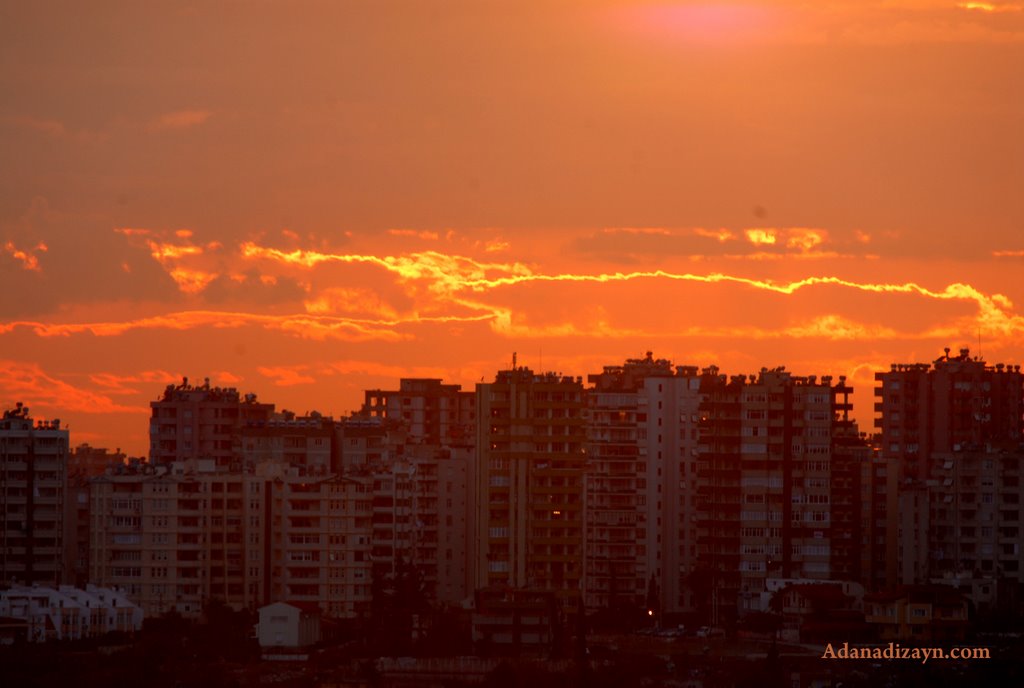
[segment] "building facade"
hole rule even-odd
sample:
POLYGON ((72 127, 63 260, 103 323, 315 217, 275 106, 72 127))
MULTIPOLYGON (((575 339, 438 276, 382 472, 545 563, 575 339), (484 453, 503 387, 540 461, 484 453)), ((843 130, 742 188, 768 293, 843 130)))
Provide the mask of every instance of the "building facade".
MULTIPOLYGON (((707 604, 704 613, 713 623, 725 622, 745 613, 762 591, 768 577, 820 579, 834 578, 840 560, 845 567, 858 549, 851 531, 861 519, 859 507, 850 496, 857 493, 855 485, 832 484, 840 447, 850 444, 858 433, 849 417, 851 389, 842 377, 834 384, 831 377, 795 376, 781 368, 761 371, 757 376, 724 376, 713 367, 702 371, 701 445, 697 471, 698 580, 707 604), (847 497, 842 504, 833 504, 839 489, 847 497), (841 556, 833 549, 843 543, 841 556)), ((850 468, 844 467, 841 474, 850 479, 850 468)))
POLYGON ((643 609, 653 580, 659 591, 658 611, 671 614, 693 608, 686 582, 693 569, 696 552, 696 524, 694 508, 700 403, 700 380, 695 367, 673 368, 669 360, 655 359, 649 351, 645 359, 628 359, 623 366, 607 366, 602 373, 589 376, 587 438, 585 584, 586 606, 591 609, 643 609))
POLYGON ((4 411, 0 424, 0 580, 6 583, 35 584, 58 586, 67 579, 67 564, 64 554, 64 517, 67 482, 66 472, 69 448, 69 431, 61 428, 59 420, 32 420, 28 408, 19 403, 14 409, 4 411))
POLYGON ((536 374, 526 367, 500 371, 493 382, 477 384, 477 474, 472 498, 476 506, 474 547, 471 564, 476 588, 503 586, 555 591, 561 601, 575 610, 583 575, 584 519, 585 403, 582 379, 550 374, 536 374))
POLYGON ((247 426, 256 426, 271 419, 275 405, 258 402, 255 394, 240 395, 236 388, 211 387, 207 377, 203 385, 191 385, 186 377, 180 385, 168 385, 159 398, 151 403, 150 440, 149 461, 155 465, 193 460, 212 460, 216 466, 227 469, 240 461, 242 450, 241 429, 247 426))
POLYGON ((996 365, 991 367, 978 357, 971 357, 969 349, 963 348, 954 356, 947 347, 944 355, 930 364, 892 364, 890 372, 876 372, 875 407, 883 456, 900 461, 902 476, 914 479, 925 479, 928 474, 928 460, 931 455, 962 451, 976 451, 1004 446, 1015 447, 1021 442, 1024 407, 1024 377, 1019 366, 996 365))

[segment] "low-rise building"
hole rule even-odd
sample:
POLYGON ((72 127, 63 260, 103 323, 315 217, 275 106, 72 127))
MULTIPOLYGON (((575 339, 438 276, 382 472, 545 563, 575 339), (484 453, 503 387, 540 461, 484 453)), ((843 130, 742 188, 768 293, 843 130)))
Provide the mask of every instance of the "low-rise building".
POLYGON ((274 659, 304 659, 303 651, 320 642, 321 636, 319 607, 301 602, 277 602, 261 607, 258 611, 259 618, 257 636, 264 657, 274 659))
POLYGON ((917 585, 905 587, 896 591, 878 593, 866 596, 864 601, 866 622, 871 625, 880 640, 895 640, 925 642, 960 641, 964 639, 968 626, 968 602, 965 596, 953 588, 940 585, 917 585))
POLYGON ((42 586, 16 586, 0 592, 0 617, 24 622, 24 639, 32 642, 47 642, 57 640, 79 640, 99 637, 112 632, 134 633, 142 628, 143 610, 120 591, 89 585, 84 589, 61 585, 58 589, 42 586))

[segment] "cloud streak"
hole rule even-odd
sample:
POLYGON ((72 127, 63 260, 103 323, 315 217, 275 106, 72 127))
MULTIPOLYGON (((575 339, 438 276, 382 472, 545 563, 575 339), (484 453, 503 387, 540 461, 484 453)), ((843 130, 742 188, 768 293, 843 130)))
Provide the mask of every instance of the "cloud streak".
POLYGON ((0 360, 0 389, 4 390, 5 400, 9 403, 21 400, 30 406, 39 406, 59 412, 63 410, 89 414, 120 413, 136 413, 149 412, 146 408, 123 405, 115 402, 108 396, 84 389, 52 375, 43 370, 38 364, 7 360, 0 360))

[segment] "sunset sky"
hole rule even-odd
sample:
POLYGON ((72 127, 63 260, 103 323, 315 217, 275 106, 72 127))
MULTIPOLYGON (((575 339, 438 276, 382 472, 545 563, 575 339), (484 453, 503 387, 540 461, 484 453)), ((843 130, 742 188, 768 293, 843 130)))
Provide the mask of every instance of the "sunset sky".
POLYGON ((931 362, 947 347, 969 346, 990 362, 1024 363, 1024 0, 977 2, 929 0, 768 0, 761 2, 353 2, 23 2, 0 1, 0 406, 24 401, 37 418, 62 418, 73 440, 145 454, 150 400, 183 376, 250 391, 281 408, 344 415, 358 407, 364 388, 397 387, 399 377, 438 377, 470 387, 511 362, 582 376, 647 352, 683 363, 748 374, 781 364, 798 374, 850 375, 861 429, 871 430, 872 373, 894 362, 931 362))

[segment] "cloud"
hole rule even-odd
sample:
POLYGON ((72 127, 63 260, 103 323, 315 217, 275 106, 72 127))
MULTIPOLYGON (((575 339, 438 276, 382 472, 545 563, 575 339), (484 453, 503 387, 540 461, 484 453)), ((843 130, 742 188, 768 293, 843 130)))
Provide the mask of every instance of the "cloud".
POLYGON ((825 0, 813 3, 785 0, 760 3, 644 3, 610 9, 606 16, 612 31, 674 46, 690 44, 801 45, 807 44, 908 45, 927 43, 1017 42, 1024 40, 1024 27, 1016 20, 1024 6, 1019 2, 932 0, 825 0))
MULTIPOLYGON (((147 413, 149 408, 127 406, 116 403, 108 396, 81 388, 48 373, 39 364, 10 360, 0 360, 0 389, 4 390, 5 402, 11 404, 16 401, 21 401, 30 407, 38 406, 58 412, 65 410, 80 413, 94 414, 113 413, 147 413)), ((34 413, 34 417, 39 417, 39 413, 34 413)))
POLYGON ((777 236, 775 230, 759 228, 745 229, 744 234, 749 242, 755 246, 770 245, 775 245, 777 241, 777 236))
POLYGON ((305 301, 304 305, 309 313, 320 315, 353 314, 362 314, 392 320, 400 318, 398 312, 391 306, 382 300, 380 296, 376 291, 366 288, 348 288, 338 287, 325 289, 312 298, 305 301))
POLYGON ((151 256, 166 272, 175 283, 181 293, 192 296, 202 293, 219 275, 218 271, 212 268, 213 261, 203 259, 206 253, 218 251, 222 247, 222 243, 214 241, 202 246, 193 242, 194 231, 187 229, 180 229, 170 232, 136 228, 115 228, 113 232, 127 237, 130 241, 144 244, 149 250, 151 256), (162 239, 169 233, 176 237, 177 243, 162 239))
POLYGON ((258 367, 257 370, 260 374, 272 380, 273 384, 280 386, 293 386, 303 384, 311 384, 316 382, 316 378, 304 372, 309 370, 309 366, 302 365, 291 367, 284 366, 272 367, 258 367))
POLYGON ((54 207, 44 197, 35 197, 21 215, 9 221, 0 220, 0 270, 8 265, 26 268, 17 279, 21 284, 15 299, 12 292, 0 293, 0 318, 34 318, 80 304, 116 301, 129 296, 138 300, 174 299, 179 294, 171 277, 153 263, 142 235, 134 235, 134 242, 125 242, 124 237, 110 232, 112 224, 106 217, 70 213, 54 207), (24 259, 14 257, 10 249, 3 248, 9 244, 26 255, 24 259))
POLYGON ((174 268, 169 271, 170 275, 178 285, 179 289, 184 293, 189 294, 197 294, 203 291, 218 275, 198 270, 183 268, 174 268))
MULTIPOLYGON (((614 283, 641 280, 677 281, 710 284, 734 284, 781 295, 791 295, 808 288, 835 287, 874 294, 906 294, 939 301, 960 301, 973 303, 978 309, 974 320, 989 331, 1011 336, 1024 335, 1024 318, 1012 312, 1012 304, 1001 294, 987 294, 968 284, 953 283, 940 290, 933 290, 913 282, 895 283, 860 282, 835 276, 814 276, 788 282, 780 282, 719 273, 702 274, 673 272, 662 270, 605 273, 538 273, 521 263, 482 263, 464 256, 452 256, 431 252, 382 257, 358 254, 334 254, 300 250, 289 252, 263 248, 249 242, 243 248, 243 254, 249 257, 275 261, 308 269, 330 262, 357 263, 375 265, 395 275, 399 280, 424 282, 429 292, 443 303, 461 306, 481 313, 476 319, 489 319, 496 331, 507 333, 516 332, 512 311, 465 295, 474 294, 482 295, 493 290, 529 283, 614 283)), ((821 230, 800 229, 788 232, 799 246, 816 246, 824 239, 821 230)), ((778 229, 747 229, 747 236, 755 242, 777 241, 778 229)), ((817 256, 813 251, 803 250, 795 255, 817 256)), ((448 316, 453 320, 473 320, 473 317, 448 316)))
POLYGON ((149 385, 175 383, 182 379, 181 375, 163 370, 152 370, 128 375, 112 373, 94 373, 89 375, 89 380, 94 384, 104 389, 105 393, 115 395, 129 395, 139 394, 143 393, 131 385, 144 384, 149 385))
POLYGON ((152 132, 158 132, 191 128, 204 124, 214 113, 208 110, 194 109, 196 110, 182 110, 166 113, 150 121, 147 129, 152 132))
POLYGON ((441 322, 449 320, 478 320, 482 318, 413 318, 407 321, 388 321, 320 316, 307 314, 275 315, 219 311, 181 311, 129 320, 70 323, 47 323, 35 321, 16 321, 0 324, 0 334, 20 329, 30 329, 39 337, 63 337, 85 334, 102 337, 117 336, 136 330, 169 330, 184 331, 199 328, 235 329, 250 326, 288 333, 299 337, 321 341, 331 339, 350 341, 386 340, 395 341, 406 339, 410 336, 396 331, 395 326, 407 322, 441 322))
POLYGON ((803 228, 797 229, 789 229, 786 241, 786 246, 790 248, 796 248, 805 253, 810 251, 825 242, 827 235, 823 230, 803 228))
POLYGON ((19 128, 43 134, 51 138, 78 143, 94 143, 106 140, 108 138, 106 134, 84 129, 72 129, 61 121, 54 119, 23 116, 12 116, 3 120, 19 128))
POLYGON ((1020 12, 1024 7, 1016 4, 1004 3, 981 2, 973 1, 971 2, 958 2, 957 7, 964 10, 989 13, 1012 12, 1020 12))
POLYGON ((997 258, 1004 257, 1024 257, 1024 250, 998 250, 992 252, 992 256, 997 258))
POLYGON ((495 239, 486 242, 484 248, 485 252, 491 253, 502 252, 509 250, 511 246, 509 242, 502 240, 495 239))
POLYGON ((408 229, 387 229, 388 234, 393 236, 417 238, 432 241, 437 241, 439 237, 438 233, 433 231, 408 229))
POLYGON ((7 241, 3 246, 4 252, 10 255, 15 261, 20 262, 23 269, 37 272, 42 271, 36 253, 45 253, 48 249, 47 245, 43 242, 38 242, 34 248, 24 249, 18 249, 15 245, 13 241, 7 241))
MULTIPOLYGON (((219 274, 207 283, 201 294, 202 301, 213 306, 231 304, 248 307, 259 306, 299 306, 308 296, 308 291, 293 278, 285 275, 262 274, 257 270, 252 269, 242 272, 233 272, 226 274, 219 274)), ((225 270, 229 269, 229 265, 223 265, 225 270)))
POLYGON ((695 235, 703 237, 712 238, 716 240, 720 243, 735 240, 736 238, 735 234, 730 230, 722 228, 716 230, 712 230, 703 228, 696 228, 692 230, 695 235))

